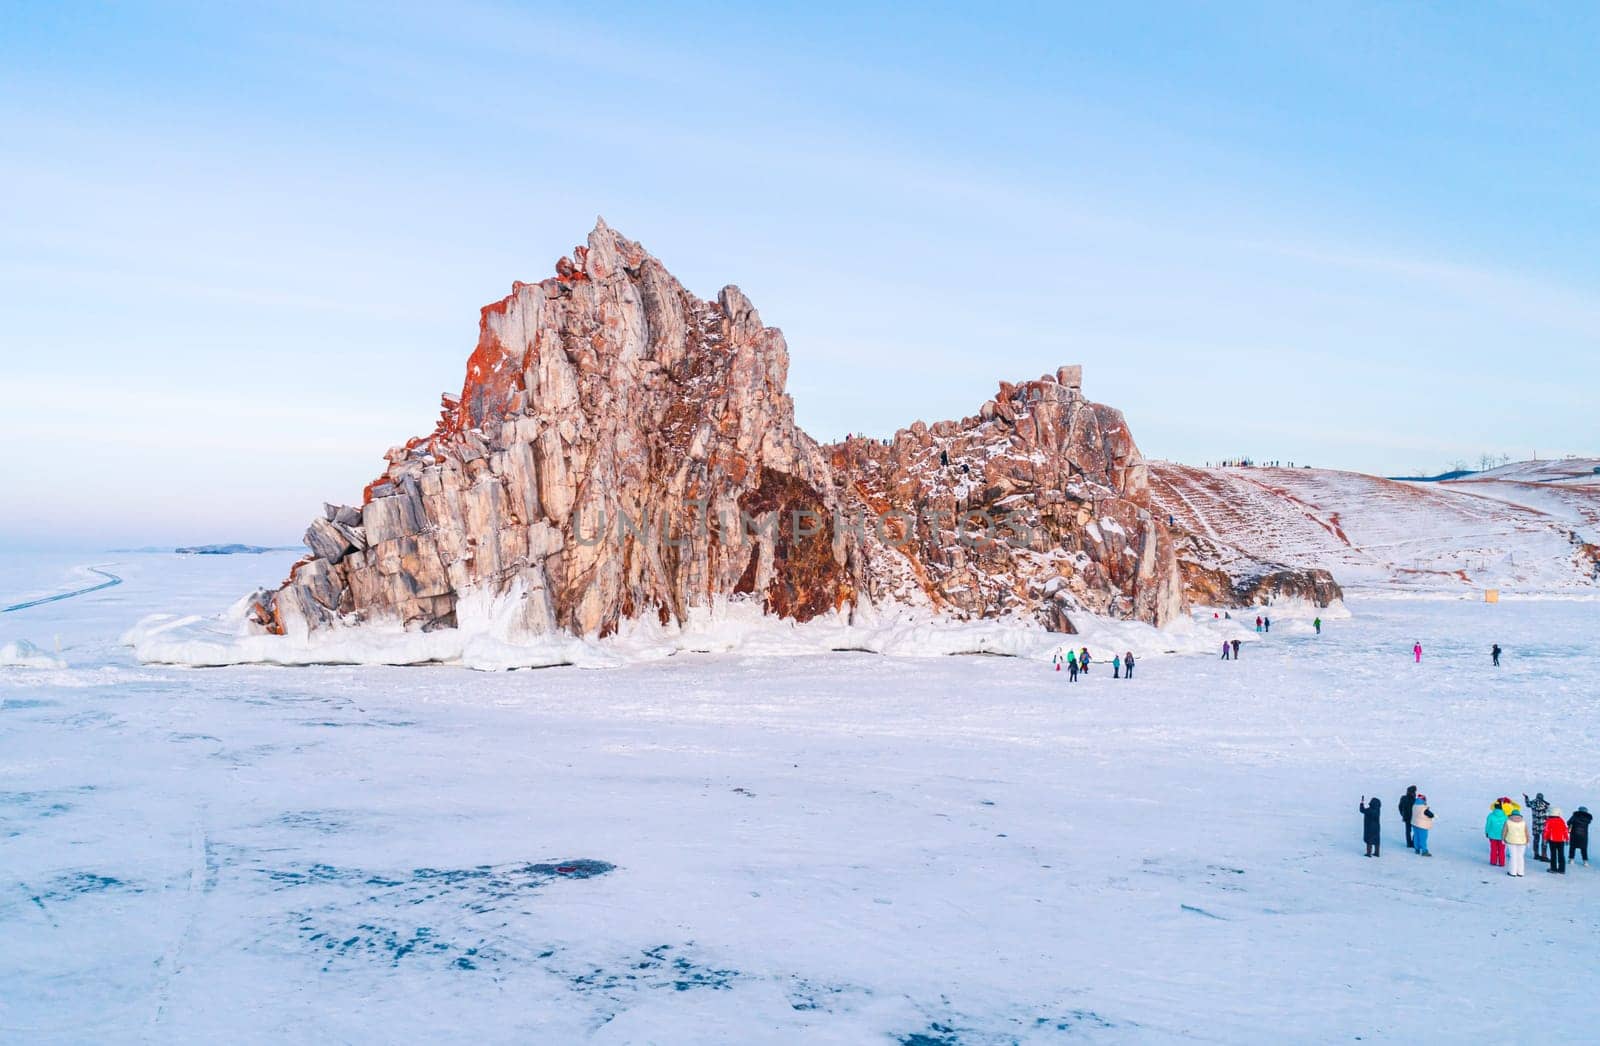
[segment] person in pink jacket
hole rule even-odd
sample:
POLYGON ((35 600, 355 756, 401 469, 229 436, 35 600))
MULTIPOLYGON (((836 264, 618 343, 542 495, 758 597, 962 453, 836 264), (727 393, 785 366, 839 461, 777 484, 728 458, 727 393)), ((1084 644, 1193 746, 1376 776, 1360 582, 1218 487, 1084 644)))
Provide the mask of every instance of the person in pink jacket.
POLYGON ((1422 647, 1419 640, 1414 644, 1413 651, 1415 663, 1420 664, 1422 657, 1422 647))

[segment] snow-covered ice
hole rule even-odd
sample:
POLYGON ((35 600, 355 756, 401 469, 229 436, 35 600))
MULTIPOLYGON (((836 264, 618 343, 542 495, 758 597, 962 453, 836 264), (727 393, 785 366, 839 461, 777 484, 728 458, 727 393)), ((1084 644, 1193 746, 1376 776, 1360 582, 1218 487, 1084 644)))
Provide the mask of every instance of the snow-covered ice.
MULTIPOLYGON (((1356 599, 1316 637, 1306 616, 1275 613, 1270 636, 1203 619, 1185 635, 1243 634, 1242 660, 1153 652, 1130 681, 1112 680, 1103 660, 1076 686, 1034 658, 681 652, 600 671, 471 672, 457 666, 184 668, 139 664, 120 638, 146 614, 202 615, 285 573, 292 554, 239 557, 128 556, 102 565, 125 583, 0 617, 0 646, 26 639, 65 667, 0 667, 0 1039, 19 1042, 296 1041, 1023 1043, 1055 1041, 1500 1041, 1519 1035, 1592 1042, 1585 992, 1600 961, 1600 866, 1513 881, 1488 865, 1481 830, 1490 799, 1540 790, 1564 808, 1600 805, 1598 604, 1582 600, 1356 599), (1421 785, 1439 816, 1430 861, 1402 850, 1394 802, 1408 782, 1421 785), (1376 792, 1386 801, 1384 857, 1363 859, 1357 800, 1376 792), (1500 671, 1487 665, 1491 641, 1508 651, 1500 671)), ((0 605, 79 586, 74 560, 0 560, 0 605)))

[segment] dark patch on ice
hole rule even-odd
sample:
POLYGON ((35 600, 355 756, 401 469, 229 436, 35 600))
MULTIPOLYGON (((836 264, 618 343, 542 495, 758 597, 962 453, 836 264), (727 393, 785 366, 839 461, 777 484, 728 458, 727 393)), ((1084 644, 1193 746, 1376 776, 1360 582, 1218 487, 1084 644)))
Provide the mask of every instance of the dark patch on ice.
POLYGON ((106 875, 86 871, 59 875, 48 883, 44 889, 29 892, 29 900, 42 909, 49 905, 66 903, 87 895, 115 892, 119 893, 140 894, 144 892, 144 887, 136 883, 106 875))
POLYGON ((732 789, 733 793, 741 795, 750 798, 754 798, 756 794, 743 787, 736 787, 732 789))
POLYGON ((1182 910, 1198 914, 1213 919, 1221 921, 1227 921, 1224 916, 1217 915, 1205 909, 1187 904, 1180 904, 1182 910))
POLYGON ((964 1044, 1015 1044, 1024 1040, 1019 1033, 1026 1033, 1026 1041, 1037 1041, 1041 1034, 1054 1039, 1049 1033, 1114 1028, 1118 1025, 1093 1011, 1085 1009, 1061 1011, 1021 1008, 1005 1016, 992 1013, 977 1015, 951 1011, 948 997, 942 996, 935 1015, 928 1015, 925 1027, 913 1032, 895 1034, 894 1039, 903 1046, 960 1046, 964 1044))
POLYGON ((857 993, 870 994, 857 987, 844 985, 817 985, 803 979, 796 978, 787 994, 792 1009, 798 1011, 830 1011, 839 998, 847 993, 857 993))
POLYGON ((385 963, 395 969, 406 959, 443 961, 450 967, 465 971, 476 970, 485 957, 498 955, 484 941, 468 946, 442 939, 432 927, 422 926, 399 930, 369 922, 360 923, 352 931, 333 931, 316 928, 309 915, 299 919, 300 936, 306 942, 327 954, 322 970, 328 972, 336 960, 354 958, 385 963))
POLYGON ((58 706, 60 701, 47 699, 27 698, 8 698, 0 702, 0 710, 11 709, 25 709, 58 706))
MULTIPOLYGON (((543 887, 557 879, 590 879, 615 870, 611 863, 587 858, 562 861, 477 866, 466 868, 419 868, 408 871, 373 870, 320 863, 284 868, 258 867, 254 870, 272 884, 273 892, 302 891, 326 898, 330 888, 337 892, 319 907, 294 911, 295 929, 302 940, 325 954, 324 971, 340 960, 381 961, 394 968, 402 962, 435 961, 461 971, 471 971, 507 960, 503 947, 473 927, 475 918, 492 913, 527 914, 524 906, 543 887)), ((493 933, 502 932, 504 915, 491 920, 493 933)), ((320 831, 315 813, 307 826, 320 831)))
POLYGON ((77 804, 71 801, 71 797, 95 791, 93 786, 81 786, 76 788, 45 791, 0 791, 0 833, 9 838, 16 838, 35 821, 62 816, 76 809, 77 804))
POLYGON ((897 1041, 903 1046, 959 1046, 962 1041, 955 1029, 937 1022, 932 1022, 922 1031, 900 1036, 897 1041))
POLYGON ((673 955, 674 945, 662 944, 641 952, 623 968, 594 967, 567 977, 575 989, 586 992, 614 993, 619 989, 652 988, 683 992, 695 990, 727 990, 745 976, 738 970, 715 967, 699 962, 681 951, 673 955))
POLYGON ((1064 1015, 1052 1017, 1041 1017, 1036 1019, 1034 1025, 1036 1029, 1053 1029, 1059 1031, 1070 1031, 1077 1025, 1087 1025, 1102 1029, 1115 1027, 1114 1024, 1092 1011, 1082 1010, 1073 1010, 1064 1015))
POLYGON ((85 872, 81 872, 56 879, 57 888, 73 895, 115 890, 142 894, 142 888, 114 877, 85 872))

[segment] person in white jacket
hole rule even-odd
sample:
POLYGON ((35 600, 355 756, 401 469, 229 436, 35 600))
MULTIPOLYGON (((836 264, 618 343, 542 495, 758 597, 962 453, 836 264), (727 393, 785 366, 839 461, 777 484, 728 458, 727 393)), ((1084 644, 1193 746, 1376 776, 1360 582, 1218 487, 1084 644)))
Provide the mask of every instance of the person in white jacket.
POLYGON ((1428 805, 1427 797, 1419 793, 1412 808, 1412 833, 1415 844, 1414 849, 1418 856, 1432 856, 1428 846, 1429 833, 1434 823, 1434 813, 1428 805))
POLYGON ((1508 876, 1523 877, 1525 870, 1525 856, 1530 837, 1528 826, 1521 812, 1517 809, 1507 818, 1504 828, 1504 841, 1506 846, 1508 862, 1508 876))

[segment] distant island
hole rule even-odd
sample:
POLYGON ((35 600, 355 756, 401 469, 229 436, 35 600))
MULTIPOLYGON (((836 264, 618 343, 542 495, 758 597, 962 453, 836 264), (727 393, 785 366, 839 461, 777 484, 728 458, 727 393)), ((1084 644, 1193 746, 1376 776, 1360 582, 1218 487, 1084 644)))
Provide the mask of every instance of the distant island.
POLYGON ((259 546, 231 543, 229 544, 210 544, 178 547, 154 546, 109 550, 114 553, 162 554, 209 555, 258 554, 271 552, 300 551, 300 546, 259 546))

